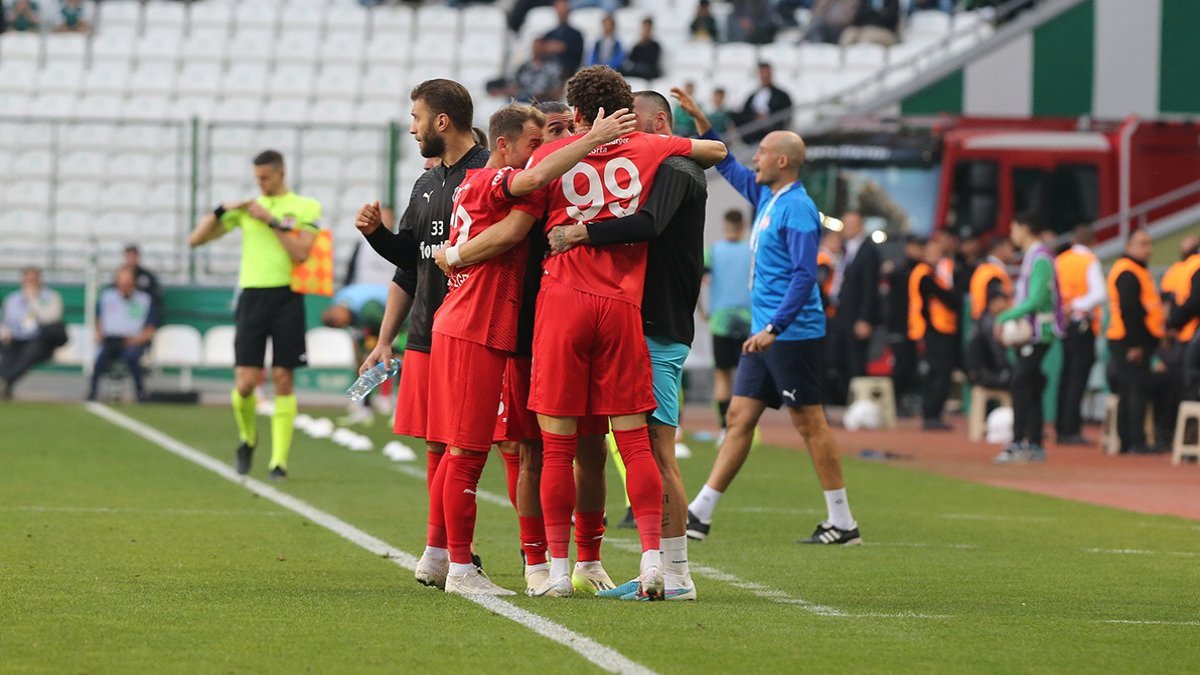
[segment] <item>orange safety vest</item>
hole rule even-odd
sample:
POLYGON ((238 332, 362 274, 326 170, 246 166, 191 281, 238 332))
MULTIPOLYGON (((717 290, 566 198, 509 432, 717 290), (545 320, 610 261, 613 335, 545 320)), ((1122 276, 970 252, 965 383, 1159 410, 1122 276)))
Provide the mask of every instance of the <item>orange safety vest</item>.
POLYGON ((836 270, 834 258, 830 253, 823 249, 819 249, 817 256, 817 260, 818 268, 822 267, 826 267, 828 271, 823 282, 821 284, 821 292, 823 297, 831 299, 829 303, 825 308, 826 317, 832 318, 836 313, 836 309, 832 302, 832 287, 836 270))
MULTIPOLYGON (((920 283, 927 276, 933 275, 933 269, 929 264, 922 262, 915 266, 909 278, 909 301, 908 336, 910 340, 921 340, 925 337, 927 326, 924 309, 925 302, 920 290, 920 283)), ((931 298, 928 309, 929 320, 934 329, 943 334, 954 334, 957 328, 957 317, 953 311, 937 298, 931 298)), ((950 288, 935 277, 934 281, 944 288, 950 288)))
MULTIPOLYGON (((1193 254, 1183 261, 1177 262, 1170 267, 1161 282, 1161 290, 1164 295, 1171 293, 1174 306, 1180 306, 1189 301, 1193 277, 1200 269, 1200 254, 1193 254)), ((1179 332, 1178 341, 1185 343, 1190 342, 1200 325, 1200 317, 1193 317, 1179 332)))
MULTIPOLYGON (((1060 292, 1060 301, 1066 315, 1070 313, 1070 306, 1073 301, 1085 295, 1088 291, 1087 270, 1097 259, 1094 253, 1078 251, 1072 246, 1055 258, 1055 266, 1060 292)), ((1100 306, 1093 309, 1092 324, 1093 334, 1099 334, 1100 326, 1100 306)))
POLYGON ((322 228, 316 235, 308 257, 305 262, 295 265, 292 272, 291 289, 296 293, 333 296, 333 252, 332 231, 322 228))
POLYGON ((989 261, 984 261, 977 266, 970 280, 969 291, 971 303, 971 313, 973 320, 979 321, 988 304, 987 289, 994 279, 999 279, 1006 294, 1011 297, 1013 293, 1013 284, 1010 276, 1002 266, 989 261))
POLYGON ((1109 340, 1120 340, 1125 338, 1127 333, 1125 323, 1121 314, 1117 282, 1118 277, 1125 272, 1131 272, 1136 276, 1141 286, 1140 299, 1146 311, 1145 324, 1151 335, 1160 338, 1164 335, 1165 317, 1160 297, 1148 269, 1127 257, 1122 257, 1113 266, 1107 278, 1107 286, 1110 322, 1106 336, 1109 340))

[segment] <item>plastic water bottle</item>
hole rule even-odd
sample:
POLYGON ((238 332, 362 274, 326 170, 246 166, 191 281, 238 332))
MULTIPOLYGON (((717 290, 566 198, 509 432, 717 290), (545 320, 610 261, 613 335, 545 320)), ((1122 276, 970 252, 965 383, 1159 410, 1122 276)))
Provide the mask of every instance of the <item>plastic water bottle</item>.
POLYGON ((388 363, 381 362, 372 367, 362 374, 347 390, 346 394, 351 402, 356 402, 361 400, 383 382, 397 373, 400 369, 401 361, 398 357, 393 357, 388 363))

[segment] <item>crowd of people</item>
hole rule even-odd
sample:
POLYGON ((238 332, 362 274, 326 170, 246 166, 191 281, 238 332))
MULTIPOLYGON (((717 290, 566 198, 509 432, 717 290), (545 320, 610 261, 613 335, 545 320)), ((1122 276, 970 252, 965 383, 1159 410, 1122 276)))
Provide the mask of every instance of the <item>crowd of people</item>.
POLYGON ((10 30, 16 32, 39 32, 45 30, 57 32, 91 33, 90 14, 84 0, 45 0, 41 4, 36 0, 12 0, 7 2, 0 2, 0 33, 10 30), (49 5, 43 9, 42 4, 49 5))

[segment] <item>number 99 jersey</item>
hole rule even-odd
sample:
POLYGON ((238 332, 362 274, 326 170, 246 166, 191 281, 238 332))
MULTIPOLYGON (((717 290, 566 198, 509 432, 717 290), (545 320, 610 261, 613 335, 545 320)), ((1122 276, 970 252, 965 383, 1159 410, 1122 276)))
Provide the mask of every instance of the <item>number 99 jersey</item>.
MULTIPOLYGON (((691 154, 691 141, 685 138, 634 132, 595 149, 581 162, 538 194, 546 203, 546 232, 557 226, 578 223, 594 223, 634 214, 651 188, 657 169, 667 157, 691 154)), ((643 243, 599 247, 581 246, 563 254, 549 257, 544 264, 547 274, 563 284, 581 291, 630 303, 640 308, 643 294, 647 245, 643 243)), ((551 152, 578 139, 578 135, 542 146, 534 153, 530 164, 535 165, 551 152)))

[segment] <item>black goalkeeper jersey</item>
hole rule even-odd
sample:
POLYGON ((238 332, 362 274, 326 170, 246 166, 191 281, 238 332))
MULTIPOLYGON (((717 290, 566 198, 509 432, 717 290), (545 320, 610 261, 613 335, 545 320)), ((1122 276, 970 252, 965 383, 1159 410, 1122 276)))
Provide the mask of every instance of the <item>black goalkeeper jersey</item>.
POLYGON ((491 154, 484 146, 475 145, 453 167, 440 164, 424 172, 417 180, 396 233, 381 227, 366 239, 375 251, 398 267, 393 281, 414 299, 409 318, 407 349, 428 353, 431 347, 433 318, 448 291, 447 278, 433 260, 433 252, 448 242, 452 218, 453 191, 463 182, 467 170, 485 167, 491 154))
POLYGON ((593 246, 649 240, 648 259, 642 305, 644 334, 690 345, 695 338, 694 314, 704 272, 704 228, 706 212, 707 182, 703 170, 692 160, 682 157, 671 157, 664 161, 657 172, 654 185, 644 205, 636 214, 622 218, 588 225, 589 240, 593 246))

